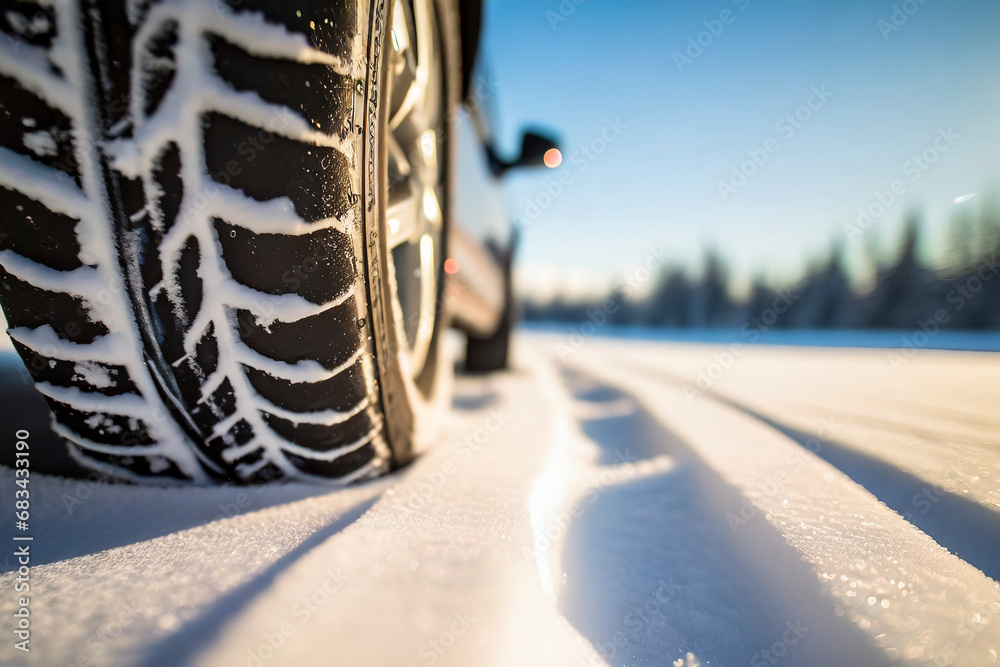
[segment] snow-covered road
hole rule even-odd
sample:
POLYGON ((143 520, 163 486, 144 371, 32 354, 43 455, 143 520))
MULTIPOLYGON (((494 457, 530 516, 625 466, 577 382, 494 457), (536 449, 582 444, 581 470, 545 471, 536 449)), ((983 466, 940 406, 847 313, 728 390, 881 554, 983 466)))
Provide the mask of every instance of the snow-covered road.
MULTIPOLYGON (((389 478, 341 490, 295 485, 242 489, 154 489, 39 476, 32 477, 31 654, 17 652, 10 628, 1 628, 0 665, 402 666, 618 665, 992 665, 1000 657, 1000 354, 922 350, 903 358, 888 350, 686 344, 521 333, 515 373, 455 379, 454 411, 439 447, 389 478)), ((16 561, 4 547, 0 615, 12 627, 16 561)), ((0 468, 4 513, 13 498, 13 474, 0 468)), ((4 542, 10 546, 10 520, 4 520, 4 542)))

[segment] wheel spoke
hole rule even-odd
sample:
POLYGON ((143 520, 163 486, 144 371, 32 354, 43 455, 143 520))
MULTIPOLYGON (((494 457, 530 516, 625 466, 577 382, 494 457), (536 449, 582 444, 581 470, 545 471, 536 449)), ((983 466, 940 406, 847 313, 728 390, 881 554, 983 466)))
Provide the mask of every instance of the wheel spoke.
MULTIPOLYGON (((402 196, 394 203, 391 194, 386 214, 388 237, 388 245, 390 249, 395 248, 405 243, 412 243, 419 235, 421 228, 421 222, 418 218, 419 214, 416 208, 416 198, 408 193, 406 196, 402 196)), ((410 182, 406 181, 408 190, 410 182)))
POLYGON ((422 217, 423 221, 422 232, 428 232, 439 229, 442 223, 442 213, 439 200, 437 194, 433 188, 424 189, 422 200, 422 217))
MULTIPOLYGON (((409 161, 404 151, 396 137, 391 134, 386 137, 390 174, 390 180, 394 175, 397 180, 407 177, 411 174, 412 169, 409 161)), ((390 183, 390 188, 392 187, 392 183, 390 183)))
POLYGON ((426 234, 421 237, 419 245, 420 249, 421 282, 420 301, 420 314, 414 339, 412 355, 415 367, 423 367, 432 341, 436 311, 437 281, 435 244, 431 234, 426 234))
POLYGON ((390 107, 389 128, 392 132, 413 108, 415 103, 414 97, 419 93, 414 92, 418 73, 417 54, 410 34, 412 17, 407 10, 404 2, 396 0, 394 10, 392 32, 392 55, 390 72, 392 76, 393 87, 390 107))

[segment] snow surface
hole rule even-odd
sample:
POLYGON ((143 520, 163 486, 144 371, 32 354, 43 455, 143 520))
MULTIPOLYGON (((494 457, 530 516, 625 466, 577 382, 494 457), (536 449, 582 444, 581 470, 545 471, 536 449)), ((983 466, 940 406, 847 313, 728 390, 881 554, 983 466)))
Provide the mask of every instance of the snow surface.
MULTIPOLYGON (((453 414, 441 443, 410 466, 386 478, 337 490, 296 483, 255 488, 164 489, 32 476, 31 654, 17 652, 9 635, 0 646, 0 665, 351 665, 639 665, 992 665, 1000 652, 1000 412, 1000 357, 988 353, 920 350, 894 366, 889 350, 754 346, 733 354, 731 346, 630 340, 534 332, 518 338, 516 371, 494 376, 456 378, 453 414)), ((0 616, 11 619, 16 562, 4 551, 0 616)), ((0 498, 13 498, 13 474, 0 468, 0 498)))

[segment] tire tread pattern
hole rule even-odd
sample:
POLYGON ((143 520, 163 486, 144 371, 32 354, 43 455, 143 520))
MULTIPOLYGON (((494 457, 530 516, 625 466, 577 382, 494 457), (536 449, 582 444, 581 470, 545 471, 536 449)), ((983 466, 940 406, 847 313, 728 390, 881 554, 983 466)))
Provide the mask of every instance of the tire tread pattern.
POLYGON ((354 109, 363 92, 362 37, 355 3, 303 2, 292 8, 262 0, 164 0, 148 3, 103 2, 91 28, 100 48, 83 49, 81 35, 71 35, 80 59, 98 61, 104 114, 98 121, 66 112, 68 98, 82 106, 92 91, 71 84, 50 52, 67 38, 82 10, 73 2, 24 4, 0 21, 0 40, 49 60, 49 72, 27 75, 0 49, 0 206, 13 217, 0 237, 0 296, 17 349, 52 407, 57 427, 80 460, 96 467, 110 466, 118 476, 180 482, 217 480, 253 482, 285 478, 353 479, 381 474, 389 467, 361 266, 360 139, 354 109), (46 193, 3 178, 5 150, 90 202, 88 225, 59 208, 46 206, 46 193), (106 278, 96 296, 70 287, 62 292, 15 273, 22 257, 60 274, 85 270, 106 278), (94 224, 116 241, 113 256, 92 257, 94 224), (104 181, 93 174, 104 164, 104 181))

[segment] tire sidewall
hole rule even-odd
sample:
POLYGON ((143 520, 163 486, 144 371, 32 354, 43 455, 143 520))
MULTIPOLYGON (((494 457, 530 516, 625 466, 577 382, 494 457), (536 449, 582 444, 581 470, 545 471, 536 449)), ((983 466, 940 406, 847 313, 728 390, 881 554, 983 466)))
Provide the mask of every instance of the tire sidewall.
POLYGON ((441 143, 445 164, 444 226, 437 270, 439 275, 434 332, 425 367, 417 379, 411 378, 402 359, 407 343, 401 338, 393 303, 394 287, 391 282, 385 205, 388 191, 387 145, 388 121, 388 60, 393 0, 373 0, 368 18, 367 84, 365 91, 365 122, 363 136, 363 249, 371 329, 375 349, 377 382, 389 443, 395 466, 403 465, 423 451, 436 434, 447 406, 447 364, 441 349, 441 339, 447 327, 446 287, 442 265, 447 253, 451 193, 453 189, 452 168, 454 151, 449 132, 458 102, 455 77, 457 45, 449 33, 456 24, 455 9, 448 0, 435 2, 444 66, 444 85, 446 93, 445 136, 441 143))

